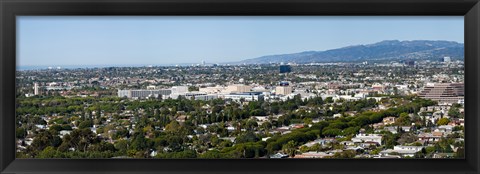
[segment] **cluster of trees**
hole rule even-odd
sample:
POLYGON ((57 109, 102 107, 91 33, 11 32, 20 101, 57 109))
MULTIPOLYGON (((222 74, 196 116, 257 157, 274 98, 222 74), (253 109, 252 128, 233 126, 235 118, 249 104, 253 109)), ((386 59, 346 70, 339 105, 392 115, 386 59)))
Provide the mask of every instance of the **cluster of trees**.
MULTIPOLYGON (((20 102, 20 108, 47 106, 61 106, 66 107, 79 103, 84 104, 90 117, 83 117, 67 116, 51 120, 49 130, 36 133, 34 140, 23 155, 31 157, 53 156, 57 157, 94 156, 110 157, 117 156, 146 157, 154 150, 159 154, 155 157, 162 158, 251 158, 267 156, 278 151, 282 151, 293 156, 298 146, 321 137, 354 136, 362 127, 368 131, 374 131, 368 125, 380 122, 384 117, 391 116, 406 120, 400 124, 406 124, 408 113, 413 113, 423 107, 432 105, 436 102, 417 98, 412 98, 411 102, 397 107, 378 112, 360 110, 356 107, 368 108, 377 106, 375 100, 343 101, 335 103, 331 99, 322 100, 321 96, 302 101, 298 95, 293 98, 285 101, 275 102, 254 101, 244 105, 219 99, 208 101, 189 100, 184 98, 176 99, 166 99, 159 102, 155 99, 140 101, 127 101, 120 98, 68 98, 54 97, 20 102), (288 134, 283 135, 279 134, 269 135, 266 130, 277 127, 318 117, 324 117, 325 121, 313 124, 309 127, 297 129, 288 134), (118 122, 113 123, 114 127, 105 124, 105 117, 100 114, 111 114, 118 121, 129 117, 121 116, 120 111, 131 111, 135 127, 127 120, 128 129, 118 122), (249 117, 279 114, 284 113, 277 121, 271 120, 261 125, 249 117), (355 117, 343 117, 335 119, 331 118, 328 113, 340 113, 349 111, 359 111, 355 117), (57 137, 60 130, 72 130, 72 132, 62 138, 57 137), (117 109, 109 113, 103 108, 113 103, 117 109), (186 119, 181 124, 174 119, 183 114, 187 115, 186 119), (218 138, 217 135, 224 137, 231 136, 235 137, 235 142, 218 138), (232 132, 226 130, 227 122, 237 128, 232 132), (97 124, 97 132, 89 131, 92 126, 97 124), (198 126, 200 124, 212 124, 205 129, 198 126), (272 137, 265 142, 260 139, 267 136, 272 137), (259 130, 265 130, 263 134, 253 133, 259 130), (97 133, 102 135, 103 139, 98 138, 97 133), (210 109, 203 108, 207 103, 210 109), (79 127, 73 131, 72 126, 79 127), (201 136, 187 137, 196 134, 201 136), (310 108, 301 108, 305 106, 310 106, 310 108), (330 105, 334 109, 327 109, 330 105), (162 132, 159 128, 165 128, 162 132)), ((26 120, 19 119, 32 124, 46 124, 38 115, 26 120)), ((20 126, 17 131, 17 138, 25 138, 28 127, 20 126)), ((400 137, 391 136, 386 139, 388 147, 392 147, 400 137)))
POLYGON ((459 108, 462 106, 459 104, 455 104, 451 106, 448 112, 448 115, 453 118, 464 118, 464 114, 461 113, 459 108))
POLYGON ((119 154, 115 148, 113 144, 106 142, 102 141, 89 129, 77 129, 66 135, 62 138, 59 137, 57 131, 53 129, 49 129, 38 133, 33 140, 32 144, 29 146, 27 146, 26 152, 18 154, 21 159, 22 157, 29 158, 97 158, 110 158, 114 156, 119 154))

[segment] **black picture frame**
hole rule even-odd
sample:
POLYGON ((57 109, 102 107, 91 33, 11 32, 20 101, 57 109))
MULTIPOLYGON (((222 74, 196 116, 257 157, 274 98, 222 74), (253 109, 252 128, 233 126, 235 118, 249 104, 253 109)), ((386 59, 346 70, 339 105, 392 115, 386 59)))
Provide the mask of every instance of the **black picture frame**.
POLYGON ((480 97, 478 93, 480 72, 480 44, 480 5, 478 0, 0 0, 0 45, 0 173, 12 173, 401 173, 478 174, 480 165, 479 156, 480 140, 479 103, 480 97), (424 16, 429 15, 440 16, 453 15, 464 16, 465 22, 465 120, 465 145, 466 150, 465 159, 319 159, 230 159, 226 160, 218 159, 199 160, 193 159, 41 159, 15 159, 15 116, 16 26, 15 20, 17 15, 159 15, 204 15, 208 16, 223 15, 246 15, 250 16, 279 15, 368 15, 389 15, 424 16))

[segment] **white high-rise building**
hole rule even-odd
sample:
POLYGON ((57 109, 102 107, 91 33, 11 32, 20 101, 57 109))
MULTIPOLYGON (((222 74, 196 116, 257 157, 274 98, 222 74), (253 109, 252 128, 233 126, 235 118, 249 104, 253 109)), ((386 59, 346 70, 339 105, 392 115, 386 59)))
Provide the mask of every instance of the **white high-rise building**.
POLYGON ((38 83, 34 83, 34 95, 40 95, 39 86, 39 84, 38 83))
POLYGON ((444 57, 444 62, 451 62, 451 58, 449 57, 444 57))

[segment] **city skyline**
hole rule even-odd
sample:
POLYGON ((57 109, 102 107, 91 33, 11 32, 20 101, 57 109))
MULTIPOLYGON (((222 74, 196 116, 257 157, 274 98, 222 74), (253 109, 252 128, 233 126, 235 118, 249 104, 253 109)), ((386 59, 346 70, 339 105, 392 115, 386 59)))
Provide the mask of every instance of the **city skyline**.
POLYGON ((375 43, 384 40, 445 40, 463 43, 463 17, 333 17, 178 17, 44 17, 22 16, 18 18, 17 29, 17 66, 105 65, 160 65, 190 63, 223 63, 243 60, 267 55, 282 54, 309 51, 321 51, 354 45, 375 43))

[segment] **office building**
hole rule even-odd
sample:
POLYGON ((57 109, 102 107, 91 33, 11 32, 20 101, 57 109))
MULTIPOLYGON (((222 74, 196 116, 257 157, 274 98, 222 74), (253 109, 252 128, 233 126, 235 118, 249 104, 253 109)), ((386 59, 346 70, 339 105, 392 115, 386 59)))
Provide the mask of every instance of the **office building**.
POLYGON ((218 95, 216 94, 208 94, 204 92, 194 91, 190 92, 182 93, 181 94, 177 93, 172 94, 169 96, 173 99, 177 99, 180 97, 182 97, 186 99, 193 100, 202 100, 206 101, 211 100, 218 98, 218 95))
POLYGON ((224 96, 225 99, 231 99, 235 101, 239 101, 243 99, 245 101, 254 101, 263 100, 264 98, 264 94, 261 92, 246 92, 244 93, 236 93, 225 95, 224 96))
POLYGON ((288 95, 292 93, 293 89, 291 86, 277 86, 275 89, 276 96, 277 95, 288 95))
POLYGON ((236 85, 231 85, 227 87, 226 92, 227 93, 241 93, 250 92, 251 90, 251 86, 247 85, 239 84, 234 84, 236 85))
POLYGON ((171 89, 171 93, 174 93, 179 94, 188 92, 188 86, 173 86, 171 89))
POLYGON ((139 99, 152 97, 156 98, 160 96, 166 96, 171 94, 173 90, 169 89, 159 89, 157 90, 118 90, 118 97, 137 98, 139 99))
POLYGON ((289 86, 289 82, 283 81, 279 83, 279 86, 289 86))
POLYGON ((424 88, 418 95, 420 97, 426 99, 430 99, 436 101, 440 103, 456 103, 464 98, 464 84, 462 83, 436 83, 434 84, 427 84, 424 88))
POLYGON ((38 88, 40 88, 38 83, 34 83, 34 95, 40 95, 40 89, 38 88))
POLYGON ((414 66, 415 65, 415 61, 411 60, 409 60, 404 63, 409 66, 414 66))
POLYGON ((280 73, 290 73, 291 71, 291 67, 288 65, 280 65, 280 69, 279 67, 280 73))
POLYGON ((449 57, 444 57, 443 60, 445 62, 451 62, 451 58, 449 57))

